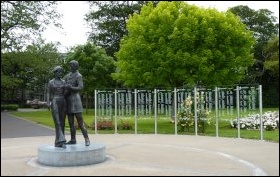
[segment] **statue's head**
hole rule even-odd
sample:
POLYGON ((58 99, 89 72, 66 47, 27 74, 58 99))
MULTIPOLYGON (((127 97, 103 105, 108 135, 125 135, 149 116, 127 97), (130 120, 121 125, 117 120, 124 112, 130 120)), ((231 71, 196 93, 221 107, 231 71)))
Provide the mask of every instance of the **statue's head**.
POLYGON ((53 74, 54 73, 56 77, 61 77, 61 76, 63 72, 63 68, 60 66, 55 66, 53 70, 53 74))
POLYGON ((63 71, 63 68, 60 66, 55 66, 53 70, 54 74, 55 73, 59 71, 63 71))
POLYGON ((79 65, 78 61, 74 60, 71 60, 69 63, 69 65, 72 71, 74 71, 78 69, 79 65))
POLYGON ((72 60, 68 63, 71 65, 75 65, 73 66, 79 67, 79 65, 78 61, 74 60, 72 60))

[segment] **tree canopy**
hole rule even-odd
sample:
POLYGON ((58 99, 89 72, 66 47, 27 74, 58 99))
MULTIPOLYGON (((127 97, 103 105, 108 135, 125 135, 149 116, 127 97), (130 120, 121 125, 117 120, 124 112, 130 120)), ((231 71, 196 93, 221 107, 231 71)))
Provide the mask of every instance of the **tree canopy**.
POLYGON ((182 2, 165 2, 161 1, 155 8, 151 3, 143 6, 139 14, 134 14, 128 19, 127 26, 128 34, 123 37, 120 44, 120 49, 116 54, 117 60, 116 64, 118 72, 112 74, 115 79, 121 82, 126 86, 139 87, 177 87, 191 85, 198 83, 205 85, 228 85, 238 83, 242 78, 247 67, 253 63, 252 46, 254 42, 252 34, 240 20, 233 14, 229 12, 219 12, 215 9, 210 8, 206 9, 202 8, 182 2))
MULTIPOLYGON (((251 9, 247 6, 240 5, 235 7, 230 8, 229 11, 233 13, 240 18, 241 22, 245 24, 247 29, 253 32, 253 36, 255 39, 255 43, 253 47, 254 55, 254 64, 248 68, 247 74, 242 82, 248 84, 260 84, 264 85, 268 84, 267 81, 272 79, 266 78, 269 77, 271 76, 266 74, 266 68, 264 67, 264 63, 267 57, 264 53, 265 48, 267 48, 268 42, 270 40, 275 36, 279 36, 279 25, 280 24, 276 23, 277 17, 273 16, 273 12, 272 12, 267 9, 261 9, 257 10, 251 9)), ((269 63, 272 64, 274 63, 269 63)))
POLYGON ((257 10, 251 9, 247 6, 241 5, 240 6, 236 6, 229 9, 229 11, 230 11, 239 17, 242 22, 246 25, 247 29, 253 31, 253 35, 257 42, 268 41, 273 35, 278 34, 279 30, 279 24, 276 23, 277 17, 274 16, 272 12, 267 9, 261 9, 257 10))
MULTIPOLYGON (((39 92, 43 94, 44 90, 45 83, 51 78, 51 74, 50 70, 56 65, 60 65, 63 63, 61 58, 62 57, 58 55, 57 48, 54 44, 45 44, 43 40, 42 40, 28 46, 23 52, 15 51, 2 53, 1 58, 1 100, 14 100, 16 95, 19 91, 24 92, 27 90, 32 94, 36 92, 39 92)), ((16 99, 20 102, 21 97, 16 99)))
POLYGON ((268 43, 268 44, 264 50, 264 54, 266 57, 266 61, 264 63, 264 67, 272 73, 270 74, 279 79, 279 36, 275 36, 275 37, 269 40, 268 43))
POLYGON ((70 52, 67 57, 67 61, 73 60, 77 60, 79 63, 79 71, 83 76, 84 88, 82 91, 88 94, 93 95, 95 89, 101 89, 113 87, 115 83, 110 75, 115 70, 114 61, 112 57, 107 56, 105 50, 101 48, 90 42, 88 42, 84 45, 79 45, 73 48, 70 52))
MULTIPOLYGON (((98 46, 100 46, 105 49, 107 54, 112 57, 114 57, 114 53, 119 50, 119 43, 123 35, 127 34, 126 24, 128 17, 134 13, 139 13, 142 6, 149 1, 89 1, 92 10, 86 16, 86 20, 91 27, 92 31, 89 36, 89 40, 98 46)), ((150 1, 157 5, 158 2, 159 1, 150 1)))
POLYGON ((30 39, 34 40, 36 36, 40 36, 42 31, 46 28, 47 25, 53 24, 58 27, 61 27, 61 25, 55 21, 61 17, 61 16, 56 10, 57 1, 1 1, 1 51, 5 51, 18 50, 25 46, 28 40, 31 44, 30 39))

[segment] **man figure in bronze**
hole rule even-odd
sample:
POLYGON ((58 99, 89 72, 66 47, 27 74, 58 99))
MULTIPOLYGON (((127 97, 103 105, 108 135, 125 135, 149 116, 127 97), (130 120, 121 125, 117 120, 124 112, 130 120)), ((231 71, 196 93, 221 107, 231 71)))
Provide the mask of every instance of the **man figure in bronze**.
POLYGON ((85 145, 88 146, 90 145, 90 142, 85 124, 82 116, 83 108, 80 95, 79 93, 83 87, 83 83, 82 76, 78 71, 79 63, 75 60, 73 60, 69 62, 70 73, 66 75, 65 79, 66 83, 66 91, 65 96, 67 104, 67 112, 68 120, 70 128, 71 140, 66 143, 69 144, 76 144, 76 131, 74 123, 74 117, 76 117, 79 126, 85 139, 85 145))

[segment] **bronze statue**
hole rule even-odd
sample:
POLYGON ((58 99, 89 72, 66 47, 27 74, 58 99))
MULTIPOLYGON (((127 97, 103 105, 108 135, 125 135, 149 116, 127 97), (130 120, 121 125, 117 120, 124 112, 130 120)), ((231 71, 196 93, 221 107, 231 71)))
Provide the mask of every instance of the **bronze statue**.
POLYGON ((55 127, 56 136, 55 137, 55 147, 67 148, 66 147, 65 145, 66 141, 64 133, 65 122, 66 114, 66 101, 64 96, 66 83, 65 80, 61 79, 61 78, 63 71, 62 67, 58 66, 56 66, 53 70, 55 77, 55 78, 49 81, 48 84, 48 94, 47 98, 48 108, 51 109, 52 115, 54 121, 55 127))
POLYGON ((67 104, 67 112, 68 120, 70 128, 71 140, 66 143, 69 144, 76 144, 76 131, 74 123, 74 116, 75 116, 79 126, 85 139, 85 145, 88 146, 90 145, 90 141, 88 136, 87 129, 83 120, 82 114, 83 110, 80 94, 79 93, 83 87, 83 83, 82 76, 78 71, 79 63, 75 60, 73 60, 69 62, 70 73, 65 76, 66 86, 66 91, 65 95, 67 104))

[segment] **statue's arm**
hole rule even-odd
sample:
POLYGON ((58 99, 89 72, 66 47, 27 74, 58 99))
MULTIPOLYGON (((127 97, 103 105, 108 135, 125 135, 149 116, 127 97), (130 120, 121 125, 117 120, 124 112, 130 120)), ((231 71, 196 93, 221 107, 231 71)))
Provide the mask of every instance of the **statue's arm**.
POLYGON ((53 95, 52 95, 51 82, 48 83, 47 92, 47 101, 48 109, 51 105, 51 102, 53 95))
POLYGON ((71 90, 78 91, 82 90, 83 88, 83 81, 82 76, 78 77, 77 78, 77 84, 78 82, 77 86, 71 86, 71 90))

